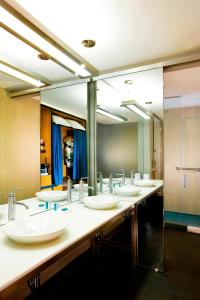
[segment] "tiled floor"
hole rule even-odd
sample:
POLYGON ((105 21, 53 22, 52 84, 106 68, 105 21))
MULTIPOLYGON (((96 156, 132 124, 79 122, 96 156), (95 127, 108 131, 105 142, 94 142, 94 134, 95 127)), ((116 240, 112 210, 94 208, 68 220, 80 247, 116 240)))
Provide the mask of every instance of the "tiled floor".
POLYGON ((132 268, 128 262, 128 257, 127 252, 114 251, 113 249, 105 248, 101 255, 94 257, 89 253, 87 253, 46 283, 35 295, 30 296, 27 300, 53 299, 60 300, 80 300, 84 299, 91 300, 163 300, 200 300, 200 294, 199 282, 200 276, 200 239, 198 235, 192 234, 182 231, 170 228, 165 230, 167 251, 166 253, 167 271, 169 271, 170 275, 152 271, 146 268, 140 267, 132 268))

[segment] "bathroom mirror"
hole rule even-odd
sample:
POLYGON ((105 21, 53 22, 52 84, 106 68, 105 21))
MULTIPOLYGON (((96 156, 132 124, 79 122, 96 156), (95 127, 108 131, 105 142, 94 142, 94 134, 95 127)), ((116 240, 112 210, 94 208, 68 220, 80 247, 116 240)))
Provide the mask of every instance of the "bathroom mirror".
MULTIPOLYGON (((162 143, 163 105, 163 70, 161 68, 113 76, 97 81, 97 103, 99 109, 97 115, 97 170, 102 172, 104 178, 108 178, 111 175, 118 178, 123 176, 123 170, 125 174, 125 183, 130 185, 131 170, 134 174, 139 173, 142 179, 144 173, 148 174, 151 179, 163 179, 163 150, 162 143), (135 108, 134 105, 146 114, 140 115, 131 110, 135 108)), ((164 243, 163 226, 163 199, 162 195, 154 195, 138 205, 138 246, 138 264, 151 269, 163 270, 164 243)))
POLYGON ((1 145, 0 150, 1 173, 0 180, 0 204, 7 203, 7 195, 9 191, 16 190, 17 200, 34 197, 36 193, 42 188, 51 189, 53 188, 62 190, 66 188, 66 181, 69 175, 73 179, 75 183, 82 177, 87 176, 86 130, 87 104, 87 82, 65 86, 58 85, 57 88, 44 90, 40 94, 23 96, 24 97, 10 98, 8 92, 2 78, 1 82, 0 97, 1 104, 0 117, 0 127, 1 131, 0 140, 1 145), (54 181, 53 176, 55 169, 51 164, 56 164, 53 159, 52 148, 52 137, 57 137, 56 133, 51 133, 53 128, 60 131, 58 134, 61 139, 61 158, 62 164, 58 164, 60 169, 54 178, 58 177, 58 182, 54 181), (73 162, 74 150, 75 152, 75 168, 73 162), (74 138, 76 140, 74 149, 74 138), (80 155, 80 151, 85 155, 80 155))
POLYGON ((119 169, 124 169, 126 177, 130 177, 131 171, 142 173, 149 173, 151 178, 162 178, 161 130, 163 115, 163 81, 162 68, 156 69, 108 77, 97 82, 97 104, 99 108, 97 112, 97 169, 102 172, 104 177, 108 177, 112 173, 118 173, 119 169), (140 108, 142 112, 147 112, 147 115, 143 117, 133 111, 131 111, 135 106, 140 108), (123 105, 125 104, 133 103, 133 105, 123 105))
POLYGON ((87 108, 87 83, 80 83, 61 87, 47 89, 41 92, 40 98, 41 102, 41 152, 40 156, 41 162, 40 172, 41 180, 41 189, 67 190, 67 181, 70 177, 74 184, 78 184, 79 180, 85 177, 86 183, 87 171, 87 153, 86 130, 87 108))

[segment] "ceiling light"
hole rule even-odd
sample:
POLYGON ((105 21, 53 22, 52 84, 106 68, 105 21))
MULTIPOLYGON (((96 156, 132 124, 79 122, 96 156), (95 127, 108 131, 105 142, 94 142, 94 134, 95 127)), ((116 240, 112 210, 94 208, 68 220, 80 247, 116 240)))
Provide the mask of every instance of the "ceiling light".
POLYGON ((95 46, 96 42, 96 41, 88 39, 82 41, 82 45, 87 48, 91 48, 95 46))
POLYGON ((38 58, 45 61, 50 59, 50 56, 44 53, 40 53, 39 55, 38 53, 38 58))
POLYGON ((35 87, 40 87, 45 85, 45 83, 33 78, 33 77, 30 76, 8 65, 1 62, 0 63, 0 71, 9 75, 16 78, 29 83, 32 85, 37 86, 35 87))
POLYGON ((128 80, 128 79, 124 81, 124 84, 131 85, 133 84, 133 80, 128 80))
POLYGON ((96 110, 97 113, 102 115, 113 119, 121 122, 123 121, 127 121, 127 118, 124 117, 117 114, 114 114, 98 106, 96 110))
POLYGON ((129 101, 123 101, 121 106, 125 107, 130 110, 134 112, 139 115, 146 120, 150 120, 151 118, 143 109, 138 106, 139 105, 134 102, 136 101, 131 100, 129 101))
MULTIPOLYGON (((60 50, 48 41, 22 22, 17 18, 2 7, 0 7, 1 22, 5 25, 5 29, 9 31, 17 37, 21 39, 32 47, 39 51, 39 52, 48 54, 52 60, 64 67, 78 74, 83 77, 89 76, 92 74, 78 63, 66 54, 60 50)), ((43 33, 44 37, 46 35, 43 33)))

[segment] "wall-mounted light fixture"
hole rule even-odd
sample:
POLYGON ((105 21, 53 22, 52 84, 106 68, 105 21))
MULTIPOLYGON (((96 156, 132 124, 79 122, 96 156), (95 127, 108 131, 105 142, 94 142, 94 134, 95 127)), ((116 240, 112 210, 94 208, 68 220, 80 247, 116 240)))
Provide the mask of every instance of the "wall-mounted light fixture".
POLYGON ((98 105, 96 111, 97 113, 102 115, 113 119, 121 122, 125 121, 129 120, 128 119, 120 115, 116 114, 114 114, 104 109, 99 106, 98 105))
POLYGON ((7 64, 1 61, 0 62, 0 71, 9 75, 16 78, 28 83, 37 87, 40 87, 45 85, 45 83, 36 79, 29 75, 23 72, 18 70, 7 64))
MULTIPOLYGON (((43 53, 49 56, 51 60, 77 75, 85 77, 92 75, 82 64, 77 62, 68 54, 66 50, 62 49, 59 49, 55 42, 43 32, 29 21, 22 16, 18 18, 11 14, 6 8, 0 7, 1 24, 3 28, 30 46, 38 51, 38 52, 43 53), (25 24, 25 19, 27 21, 25 24)), ((20 14, 18 12, 17 16, 20 14)))
POLYGON ((134 112, 140 116, 144 119, 146 120, 150 120, 151 118, 151 116, 146 112, 137 104, 136 103, 134 100, 130 100, 128 101, 123 101, 121 105, 123 107, 125 107, 130 110, 134 112))

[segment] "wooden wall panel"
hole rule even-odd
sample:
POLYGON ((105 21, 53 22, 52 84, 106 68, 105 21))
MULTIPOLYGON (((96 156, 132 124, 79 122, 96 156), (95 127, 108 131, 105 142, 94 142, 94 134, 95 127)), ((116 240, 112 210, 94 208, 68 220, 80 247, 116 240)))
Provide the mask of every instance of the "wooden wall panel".
POLYGON ((189 171, 185 170, 181 171, 176 170, 176 167, 183 167, 196 168, 200 167, 200 157, 199 153, 200 145, 200 107, 187 107, 183 108, 165 110, 164 117, 164 165, 165 169, 164 176, 165 184, 164 188, 165 202, 165 209, 170 211, 183 212, 193 214, 200 214, 200 203, 199 199, 200 189, 200 172, 189 171), (185 178, 185 185, 184 182, 184 176, 185 178))
POLYGON ((0 196, 0 203, 7 203, 7 193, 14 188, 23 188, 23 190, 17 193, 17 200, 33 197, 36 192, 40 190, 40 101, 27 97, 12 99, 8 97, 4 89, 0 89, 0 191, 4 192, 0 196))

